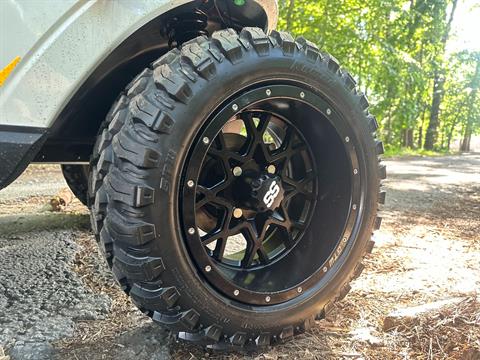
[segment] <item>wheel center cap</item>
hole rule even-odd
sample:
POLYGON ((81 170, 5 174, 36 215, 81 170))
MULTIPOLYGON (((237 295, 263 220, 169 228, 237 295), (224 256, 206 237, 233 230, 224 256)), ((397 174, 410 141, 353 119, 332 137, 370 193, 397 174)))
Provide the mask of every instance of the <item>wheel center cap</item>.
POLYGON ((264 174, 252 182, 252 196, 256 201, 259 211, 273 210, 279 207, 284 197, 284 189, 283 189, 280 177, 276 176, 272 176, 267 174, 264 174))

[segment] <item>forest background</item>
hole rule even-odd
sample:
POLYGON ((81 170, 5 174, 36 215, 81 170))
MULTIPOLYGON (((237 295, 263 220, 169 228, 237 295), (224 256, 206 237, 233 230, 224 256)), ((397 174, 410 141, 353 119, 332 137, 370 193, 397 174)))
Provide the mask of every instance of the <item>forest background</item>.
POLYGON ((466 152, 471 150, 472 137, 480 133, 480 45, 478 49, 480 34, 480 0, 280 0, 280 15, 279 28, 304 37, 318 45, 322 50, 331 53, 354 76, 360 88, 368 97, 372 111, 380 125, 379 134, 385 144, 387 155, 409 153, 431 154, 458 151, 466 152), (471 17, 477 13, 477 22, 471 17), (469 20, 467 28, 461 26, 469 20), (463 30, 459 35, 457 29, 463 30))

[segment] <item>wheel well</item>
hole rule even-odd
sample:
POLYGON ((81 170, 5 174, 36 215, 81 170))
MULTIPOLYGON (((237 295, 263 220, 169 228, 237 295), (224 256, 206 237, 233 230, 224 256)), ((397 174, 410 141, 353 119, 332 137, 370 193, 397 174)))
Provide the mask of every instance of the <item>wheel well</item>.
POLYGON ((222 2, 208 1, 196 1, 178 7, 152 20, 127 38, 102 61, 74 95, 56 119, 46 141, 35 158, 34 162, 88 163, 99 128, 115 99, 134 77, 152 62, 173 48, 188 40, 201 35, 207 35, 221 28, 232 27, 238 30, 245 26, 258 26, 266 29, 268 20, 265 11, 253 1, 251 6, 233 12, 229 9, 222 9, 222 2))

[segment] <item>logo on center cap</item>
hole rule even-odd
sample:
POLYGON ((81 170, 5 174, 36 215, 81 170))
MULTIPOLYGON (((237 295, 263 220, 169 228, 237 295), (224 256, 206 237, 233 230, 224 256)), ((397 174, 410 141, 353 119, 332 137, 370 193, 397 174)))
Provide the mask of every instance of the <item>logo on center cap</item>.
POLYGON ((271 184, 268 191, 266 192, 264 198, 263 196, 263 201, 268 208, 270 208, 273 204, 280 191, 280 188, 276 181, 274 180, 271 184))

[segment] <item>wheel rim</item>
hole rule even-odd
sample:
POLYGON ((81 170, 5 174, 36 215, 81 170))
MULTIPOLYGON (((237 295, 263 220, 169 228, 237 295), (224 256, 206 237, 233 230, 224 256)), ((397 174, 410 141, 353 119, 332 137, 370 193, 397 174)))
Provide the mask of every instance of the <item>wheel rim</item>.
POLYGON ((321 97, 299 86, 289 85, 261 86, 247 91, 220 107, 205 123, 191 148, 184 167, 182 189, 180 200, 180 217, 189 254, 202 275, 215 290, 239 302, 255 305, 267 305, 281 303, 311 291, 336 263, 351 239, 355 239, 361 212, 361 185, 353 135, 339 114, 321 97), (342 199, 333 211, 341 217, 336 231, 331 231, 336 240, 316 241, 313 234, 322 229, 310 221, 321 213, 323 184, 322 171, 317 170, 324 165, 314 155, 315 140, 308 133, 308 124, 302 128, 295 126, 299 121, 293 113, 306 111, 311 122, 319 115, 335 132, 342 145, 344 157, 342 172, 345 178, 342 182, 342 199), (286 107, 290 108, 290 117, 281 110, 286 107), (312 252, 318 252, 318 259, 312 257, 312 252))

